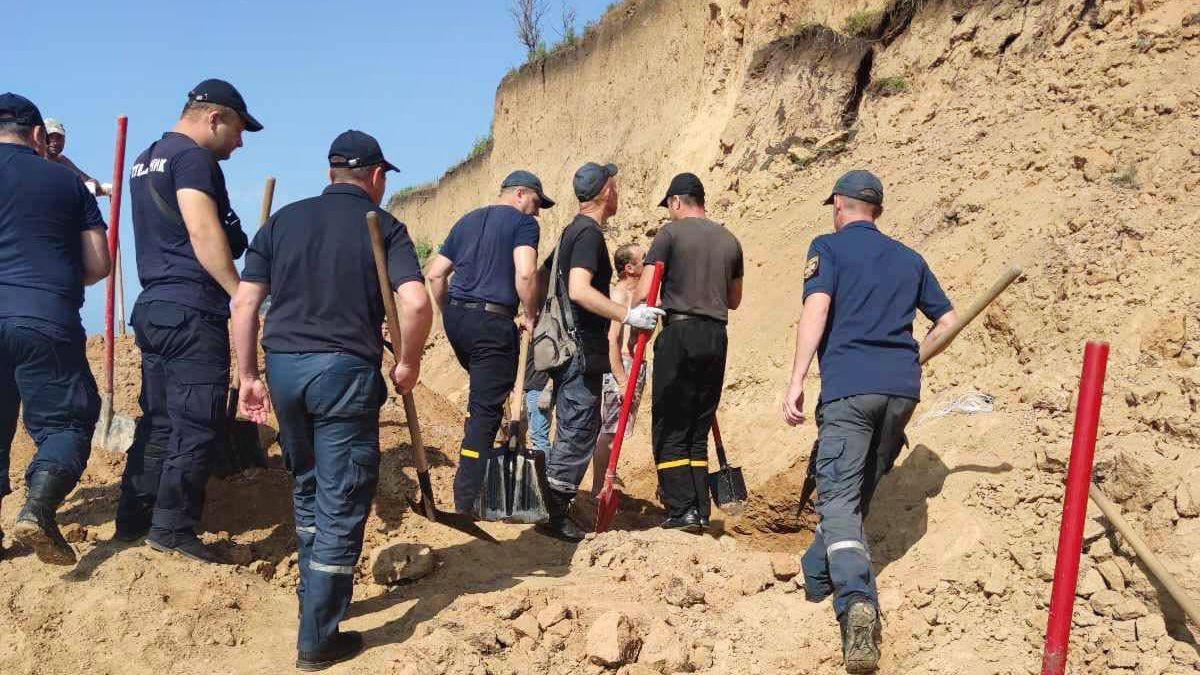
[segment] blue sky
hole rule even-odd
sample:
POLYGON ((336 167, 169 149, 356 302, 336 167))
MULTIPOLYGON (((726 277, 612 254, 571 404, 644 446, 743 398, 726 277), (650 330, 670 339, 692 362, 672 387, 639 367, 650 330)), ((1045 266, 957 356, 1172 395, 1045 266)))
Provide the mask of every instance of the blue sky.
MULTIPOLYGON (((6 31, 3 51, 10 66, 2 88, 30 97, 47 117, 59 118, 68 128, 67 156, 104 183, 111 180, 116 116, 129 116, 127 165, 176 121, 188 90, 203 78, 221 77, 237 86, 266 130, 245 136, 245 146, 223 165, 233 204, 251 237, 256 229, 264 179, 276 175, 275 207, 318 193, 326 182, 325 156, 332 138, 349 127, 375 134, 389 159, 403 171, 389 179, 389 190, 433 180, 467 154, 474 142, 489 132, 496 86, 507 71, 525 60, 524 47, 517 42, 507 0, 418 0, 316 2, 311 0, 189 3, 131 0, 118 3, 67 3, 56 6, 54 19, 22 21, 21 29, 6 31)), ((138 295, 127 194, 122 207, 121 228, 127 313, 138 295)), ((89 334, 103 330, 103 284, 89 288, 82 316, 89 334)), ((566 0, 576 11, 578 28, 600 17, 612 0, 566 0)), ((548 43, 556 42, 563 0, 545 0, 549 9, 543 25, 548 43)), ((100 207, 107 219, 109 203, 102 198, 100 207)))

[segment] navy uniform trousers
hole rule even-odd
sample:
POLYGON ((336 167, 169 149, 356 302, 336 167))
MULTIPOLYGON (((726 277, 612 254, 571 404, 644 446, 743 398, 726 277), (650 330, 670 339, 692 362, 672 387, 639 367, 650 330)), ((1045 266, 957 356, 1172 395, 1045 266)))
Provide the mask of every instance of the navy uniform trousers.
POLYGON ((27 469, 26 476, 46 470, 77 483, 84 470, 90 454, 90 445, 100 406, 97 388, 86 359, 84 334, 81 326, 67 326, 35 318, 0 317, 0 498, 11 493, 9 472, 11 444, 15 433, 19 410, 22 406, 25 427, 35 443, 37 450, 27 469))
POLYGON ((137 424, 134 441, 128 451, 117 513, 117 530, 136 532, 148 529, 155 540, 174 546, 183 539, 195 536, 195 528, 201 517, 212 461, 223 440, 230 360, 227 318, 166 301, 149 301, 137 303, 130 319, 142 357, 142 387, 139 399, 142 414, 137 424))
POLYGON ((454 485, 455 509, 461 513, 471 512, 484 481, 486 462, 491 455, 504 414, 504 403, 515 385, 519 356, 519 330, 511 318, 479 308, 466 308, 447 303, 443 313, 444 328, 459 363, 469 374, 468 415, 464 423, 464 433, 454 485))
POLYGON ((352 596, 354 570, 362 551, 365 526, 378 481, 380 459, 378 413, 388 394, 378 366, 350 353, 267 353, 266 372, 271 398, 279 423, 284 462, 294 479, 293 500, 299 559, 298 592, 301 616, 297 649, 308 652, 326 648, 348 610, 352 596))
POLYGON ((820 517, 814 540, 802 558, 807 600, 818 602, 832 595, 835 613, 840 619, 854 599, 864 599, 879 609, 876 584, 863 524, 878 483, 894 464, 905 442, 904 430, 918 402, 909 398, 868 393, 840 399, 819 405, 816 415, 819 428, 816 462, 816 510, 820 517))

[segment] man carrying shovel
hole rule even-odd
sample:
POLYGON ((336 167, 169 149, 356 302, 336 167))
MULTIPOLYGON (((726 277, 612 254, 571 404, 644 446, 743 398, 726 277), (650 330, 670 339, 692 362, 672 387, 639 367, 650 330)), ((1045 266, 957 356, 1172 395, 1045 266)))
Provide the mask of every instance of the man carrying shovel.
MULTIPOLYGON (((668 514, 661 527, 697 533, 708 525, 711 506, 708 489, 708 439, 722 391, 728 343, 726 329, 729 312, 740 307, 743 288, 743 253, 738 239, 724 227, 706 217, 704 184, 692 173, 675 175, 660 206, 667 208, 671 222, 657 232, 647 255, 646 264, 665 263, 660 305, 666 312, 664 329, 654 343, 655 369, 652 386, 652 441, 661 497, 668 514)), ((638 299, 649 293, 650 278, 644 275, 638 299)))
POLYGON ((811 243, 804 270, 804 302, 798 325, 792 378, 784 400, 784 420, 793 427, 804 422, 804 385, 814 353, 820 362, 821 392, 815 415, 819 429, 815 465, 818 525, 813 543, 802 558, 807 600, 817 603, 832 595, 834 610, 841 625, 844 665, 849 673, 874 672, 880 655, 874 638, 878 625, 878 600, 863 523, 878 481, 891 468, 905 441, 904 430, 920 397, 919 346, 912 336, 912 322, 918 308, 934 324, 920 348, 922 354, 946 346, 938 340, 954 326, 958 317, 931 270, 919 254, 881 233, 874 222, 883 212, 883 187, 878 178, 866 171, 851 171, 839 179, 826 203, 834 206, 834 233, 817 237, 811 243))
POLYGON ((384 238, 388 274, 398 298, 401 335, 391 335, 398 359, 390 377, 400 394, 409 393, 417 383, 424 344, 432 321, 432 311, 413 244, 404 225, 378 206, 386 188, 386 173, 393 169, 374 138, 360 131, 347 131, 336 138, 329 151, 329 185, 321 195, 281 208, 254 237, 234 302, 233 331, 241 382, 239 412, 248 419, 263 424, 273 404, 278 420, 285 463, 294 477, 293 501, 299 553, 300 581, 297 589, 300 607, 297 668, 307 671, 319 670, 351 657, 363 648, 361 634, 337 630, 351 602, 354 569, 362 549, 365 525, 379 476, 379 411, 387 392, 380 372, 383 344, 380 328, 385 312, 364 214, 377 214, 384 238), (263 337, 270 397, 259 375, 256 347, 259 309, 269 293, 272 298, 263 337))
POLYGON ((73 564, 77 557, 58 529, 54 514, 82 475, 90 453, 90 441, 99 415, 100 398, 85 355, 85 334, 78 315, 84 299, 83 288, 109 276, 110 262, 103 221, 94 198, 73 171, 43 159, 47 135, 38 107, 23 97, 10 93, 0 95, 0 500, 9 493, 9 453, 21 407, 24 424, 38 448, 26 471, 27 500, 18 514, 14 536, 33 549, 42 563, 73 564))

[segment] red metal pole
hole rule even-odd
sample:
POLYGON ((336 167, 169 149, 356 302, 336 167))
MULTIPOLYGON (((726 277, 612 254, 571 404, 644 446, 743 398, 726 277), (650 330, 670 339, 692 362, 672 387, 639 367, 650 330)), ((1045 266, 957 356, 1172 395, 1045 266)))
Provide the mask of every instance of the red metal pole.
POLYGON ((115 263, 119 250, 119 225, 125 158, 127 126, 127 117, 123 115, 117 118, 117 129, 110 208, 108 243, 110 258, 114 263, 107 279, 105 309, 105 337, 104 392, 111 395, 114 389, 114 304, 117 267, 115 263))
POLYGON ((1067 477, 1063 511, 1043 658, 1042 675, 1063 675, 1067 662, 1067 653, 1082 546, 1082 539, 1091 478, 1109 347, 1107 343, 1088 342, 1086 346, 1080 384, 1071 454, 1067 477))

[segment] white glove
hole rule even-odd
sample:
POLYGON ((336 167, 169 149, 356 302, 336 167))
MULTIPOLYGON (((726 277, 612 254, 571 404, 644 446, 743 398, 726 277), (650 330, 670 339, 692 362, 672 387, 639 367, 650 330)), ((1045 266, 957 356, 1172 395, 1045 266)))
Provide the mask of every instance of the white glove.
POLYGON ((623 323, 636 329, 647 330, 652 330, 656 327, 658 319, 665 314, 665 311, 656 307, 650 307, 644 304, 641 304, 636 307, 632 308, 628 311, 623 323))

